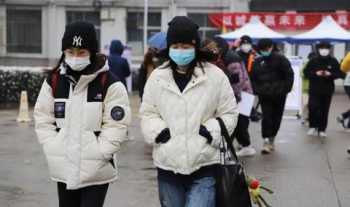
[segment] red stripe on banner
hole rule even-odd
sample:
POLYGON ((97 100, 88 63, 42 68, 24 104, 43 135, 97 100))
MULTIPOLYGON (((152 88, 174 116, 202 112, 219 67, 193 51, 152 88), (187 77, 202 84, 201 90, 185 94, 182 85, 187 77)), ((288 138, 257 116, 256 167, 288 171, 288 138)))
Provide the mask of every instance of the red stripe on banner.
POLYGON ((345 29, 350 29, 350 13, 345 11, 340 12, 330 13, 301 13, 291 12, 287 13, 273 12, 263 12, 241 13, 242 12, 234 13, 217 13, 209 14, 209 19, 211 23, 214 27, 220 28, 225 28, 233 30, 238 28, 249 22, 251 18, 257 18, 261 20, 264 24, 273 29, 278 30, 307 30, 311 29, 321 22, 322 18, 326 16, 331 15, 335 21, 345 29))

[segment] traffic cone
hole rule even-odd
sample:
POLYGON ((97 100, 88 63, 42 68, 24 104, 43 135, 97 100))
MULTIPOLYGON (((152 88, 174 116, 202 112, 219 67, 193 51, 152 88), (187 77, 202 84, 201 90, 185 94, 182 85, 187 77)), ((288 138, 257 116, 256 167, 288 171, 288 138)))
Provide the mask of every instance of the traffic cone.
POLYGON ((29 116, 29 107, 28 100, 27 91, 22 91, 21 94, 20 102, 19 113, 17 120, 17 122, 30 122, 32 120, 29 116))

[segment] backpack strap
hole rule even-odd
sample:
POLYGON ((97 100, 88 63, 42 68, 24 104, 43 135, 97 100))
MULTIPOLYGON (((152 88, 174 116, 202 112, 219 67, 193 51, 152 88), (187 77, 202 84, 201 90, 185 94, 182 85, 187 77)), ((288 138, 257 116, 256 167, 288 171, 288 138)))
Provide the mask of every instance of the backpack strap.
POLYGON ((59 78, 59 74, 58 70, 56 70, 52 72, 51 77, 51 83, 50 83, 52 90, 52 96, 55 97, 56 97, 57 86, 58 84, 59 78))
POLYGON ((103 99, 102 99, 103 101, 105 97, 107 92, 108 87, 107 86, 108 76, 108 72, 103 72, 100 77, 100 82, 102 90, 102 95, 103 99))

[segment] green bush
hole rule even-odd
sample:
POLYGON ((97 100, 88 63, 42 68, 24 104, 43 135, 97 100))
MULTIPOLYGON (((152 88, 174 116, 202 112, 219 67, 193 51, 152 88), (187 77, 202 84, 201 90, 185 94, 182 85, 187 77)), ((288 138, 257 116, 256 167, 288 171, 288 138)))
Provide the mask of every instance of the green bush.
POLYGON ((0 70, 0 104, 5 104, 14 103, 18 104, 20 99, 20 95, 22 90, 26 90, 28 94, 28 100, 30 104, 34 104, 36 100, 42 84, 45 78, 45 74, 40 72, 20 71, 8 71, 0 70))

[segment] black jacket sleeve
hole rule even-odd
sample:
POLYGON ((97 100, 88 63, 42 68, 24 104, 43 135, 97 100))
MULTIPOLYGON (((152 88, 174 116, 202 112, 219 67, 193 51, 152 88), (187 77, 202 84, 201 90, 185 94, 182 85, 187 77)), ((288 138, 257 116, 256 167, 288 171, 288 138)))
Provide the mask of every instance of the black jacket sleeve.
POLYGON ((123 65, 123 73, 125 74, 123 74, 125 78, 129 76, 130 76, 131 72, 130 71, 130 67, 128 61, 125 59, 124 58, 123 65))
POLYGON ((256 85, 258 85, 257 80, 258 82, 257 76, 259 64, 258 61, 254 61, 253 66, 253 68, 251 74, 251 82, 254 94, 257 94, 255 95, 259 94, 258 88, 260 88, 256 85))
POLYGON ((334 79, 345 78, 345 73, 343 73, 340 69, 340 65, 338 61, 334 58, 332 58, 332 69, 330 71, 331 75, 327 78, 333 79, 334 81, 334 79))
POLYGON ((289 61, 286 57, 282 56, 281 59, 281 69, 284 75, 284 91, 285 93, 289 93, 292 89, 294 81, 294 72, 289 61))
POLYGON ((318 69, 315 67, 317 67, 315 63, 315 59, 311 59, 306 65, 304 71, 303 70, 304 76, 305 78, 310 80, 313 79, 317 79, 320 77, 316 75, 316 73, 318 69))

